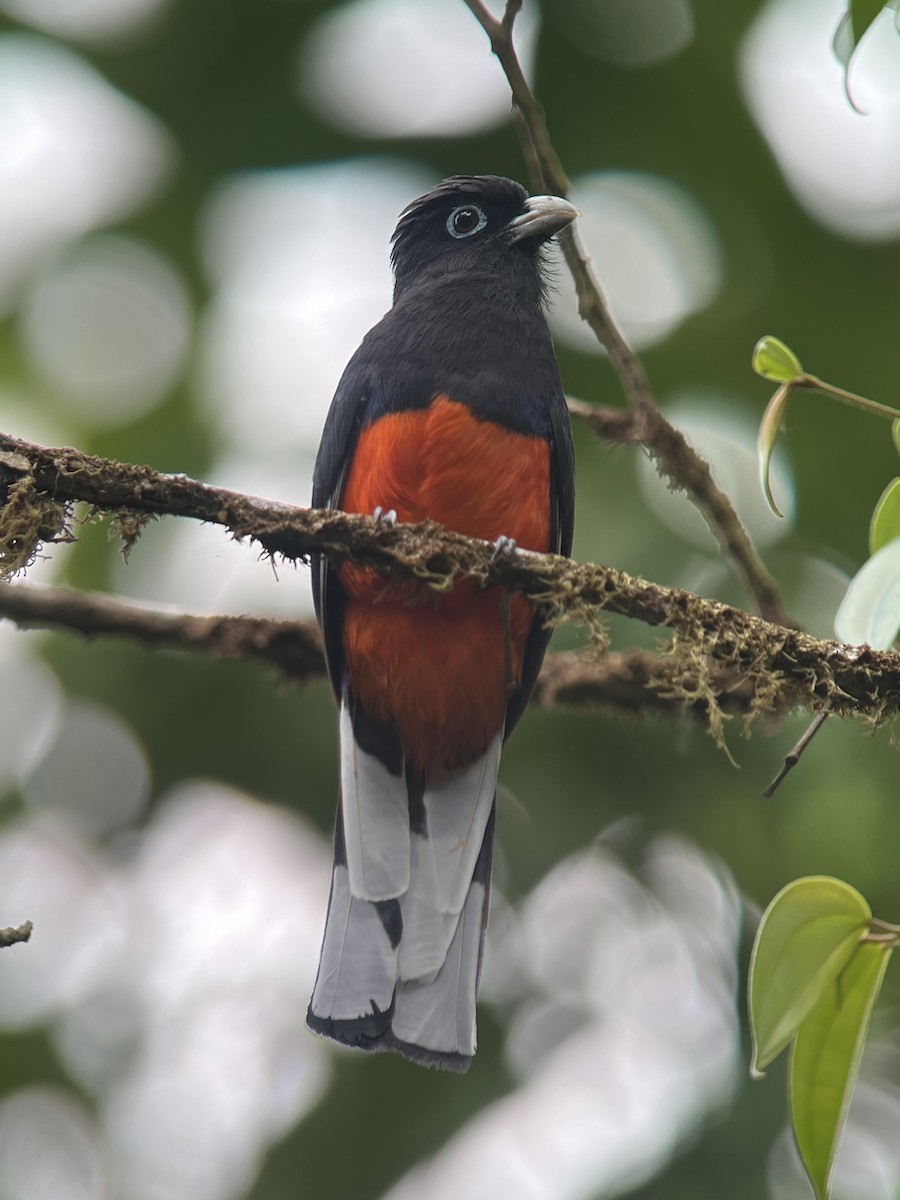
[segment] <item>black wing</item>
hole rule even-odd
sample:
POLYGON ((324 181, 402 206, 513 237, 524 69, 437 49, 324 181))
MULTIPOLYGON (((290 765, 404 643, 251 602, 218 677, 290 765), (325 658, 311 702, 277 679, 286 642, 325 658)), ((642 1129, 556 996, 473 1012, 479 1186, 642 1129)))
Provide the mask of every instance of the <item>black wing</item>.
MULTIPOLYGON (((369 399, 369 375, 370 357, 365 341, 348 366, 339 384, 326 420, 314 471, 312 501, 313 507, 336 507, 365 417, 369 399)), ((550 551, 568 556, 571 551, 574 520, 574 457, 571 427, 561 387, 549 404, 552 520, 550 551)), ((329 675, 336 698, 340 701, 344 672, 343 629, 343 592, 326 556, 313 554, 311 558, 313 591, 316 615, 323 633, 329 675)), ((536 682, 551 633, 541 622, 535 622, 525 647, 521 684, 511 696, 507 705, 506 736, 511 732, 525 710, 536 682)))
MULTIPOLYGON (((348 365, 340 381, 327 416, 313 474, 312 506, 316 508, 332 508, 337 507, 367 407, 367 390, 365 384, 365 372, 356 355, 348 365)), ((332 687, 339 703, 344 676, 343 625, 343 592, 326 556, 314 553, 311 557, 313 595, 316 615, 323 634, 326 662, 332 687)))
MULTIPOLYGON (((550 406, 551 430, 550 444, 552 521, 550 551, 566 556, 570 556, 573 538, 575 490, 574 457, 571 424, 561 388, 550 406)), ((537 680, 552 630, 536 619, 526 644, 520 686, 511 696, 508 703, 504 738, 508 738, 526 708, 537 680)))

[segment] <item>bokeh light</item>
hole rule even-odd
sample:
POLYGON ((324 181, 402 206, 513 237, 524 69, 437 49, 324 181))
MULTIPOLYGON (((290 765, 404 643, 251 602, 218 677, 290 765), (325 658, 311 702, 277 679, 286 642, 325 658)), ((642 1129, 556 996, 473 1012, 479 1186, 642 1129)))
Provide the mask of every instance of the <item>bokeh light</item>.
MULTIPOLYGON (((0 690, 0 795, 23 780, 43 757, 59 731, 64 702, 58 681, 46 665, 21 651, 21 642, 9 638, 0 647, 0 663, 3 673, 4 685, 0 690)), ((8 632, 12 627, 3 622, 8 632)))
MULTIPOLYGON (((636 173, 604 172, 575 179, 570 197, 582 213, 578 230, 592 259, 616 321, 632 345, 641 349, 668 337, 687 317, 709 305, 721 285, 722 268, 716 235, 708 215, 683 189, 661 178, 636 173)), ((563 343, 588 352, 601 352, 595 336, 578 316, 574 285, 567 273, 557 272, 551 318, 555 334, 563 343)))
POLYGON ((7 1200, 101 1200, 109 1195, 102 1145, 95 1122, 83 1104, 62 1089, 31 1087, 14 1093, 0 1102, 0 1196, 7 1200))
MULTIPOLYGON (((187 611, 208 615, 245 614, 294 618, 313 614, 308 567, 301 562, 272 562, 249 540, 238 542, 223 536, 222 528, 197 522, 165 520, 148 525, 141 533, 140 552, 126 562, 121 557, 112 567, 112 585, 120 594, 162 606, 169 612, 187 611)), ((208 483, 302 506, 310 501, 313 454, 300 457, 295 454, 274 455, 267 469, 263 455, 235 454, 207 473, 208 483)))
POLYGON ((190 339, 190 308, 185 288, 174 268, 147 245, 125 238, 101 234, 81 242, 51 263, 37 278, 23 308, 23 340, 33 367, 48 389, 94 428, 128 422, 143 414, 168 394, 184 363, 190 339))
POLYGON ((741 65, 746 101, 770 147, 794 196, 813 218, 844 236, 878 240, 900 235, 900 80, 897 70, 897 37, 887 13, 866 36, 852 71, 853 98, 866 114, 854 111, 845 96, 841 80, 842 69, 832 49, 832 38, 846 7, 842 0, 770 0, 748 33, 741 49, 741 65))
POLYGON ((324 841, 295 819, 230 790, 203 782, 183 786, 164 802, 126 876, 131 918, 129 950, 111 981, 129 988, 142 1019, 142 1035, 127 1070, 109 1079, 102 1109, 123 1196, 135 1200, 163 1195, 222 1200, 242 1194, 257 1169, 261 1150, 317 1102, 328 1082, 327 1056, 323 1046, 297 1026, 311 988, 328 887, 330 853, 324 841))
MULTIPOLYGON (((367 0, 353 0, 324 15, 302 46, 298 74, 300 96, 336 125, 361 135, 376 137, 456 136, 489 128, 507 117, 509 109, 508 87, 487 54, 485 36, 462 4, 451 0, 367 0)), ((537 5, 528 2, 516 22, 516 38, 519 56, 526 75, 530 74, 538 30, 537 5)))
POLYGON ((114 713, 99 706, 82 701, 68 703, 52 745, 22 783, 22 795, 26 804, 38 810, 62 812, 91 835, 102 836, 118 828, 133 825, 142 814, 149 792, 148 765, 142 747, 124 721, 114 713))
MULTIPOLYGON (((654 1173, 705 1118, 728 1102, 736 1085, 739 1048, 734 950, 740 922, 740 902, 728 875, 685 841, 662 837, 649 846, 642 883, 599 847, 565 859, 545 878, 520 906, 519 965, 509 957, 510 912, 500 926, 506 948, 504 968, 529 979, 509 1026, 507 1055, 521 1086, 477 1115, 437 1155, 408 1174, 386 1199, 477 1200, 492 1196, 515 1196, 519 1200, 583 1200, 632 1188, 654 1173)), ((489 927, 488 962, 493 954, 496 931, 489 927)))
POLYGON ((790 612, 802 627, 818 637, 831 640, 835 635, 835 616, 846 593, 849 579, 846 569, 822 557, 810 554, 798 554, 795 549, 789 556, 790 562, 777 561, 779 577, 783 582, 785 598, 790 612))
POLYGON ((8 310, 25 278, 47 252, 102 224, 123 218, 147 200, 165 182, 173 162, 173 145, 158 121, 115 89, 81 58, 57 44, 27 34, 0 36, 0 316, 8 310))
POLYGON ((102 852, 78 833, 72 823, 54 813, 6 823, 0 836, 0 878, 3 882, 4 909, 28 917, 39 931, 22 955, 18 948, 0 956, 0 1029, 34 1028, 88 995, 123 948, 126 928, 122 894, 102 852))
POLYGON ((16 430, 16 436, 41 445, 56 446, 70 444, 72 440, 70 428, 58 409, 51 413, 34 393, 34 389, 20 386, 13 388, 0 388, 0 430, 16 430))
POLYGON ((312 460, 330 400, 346 363, 368 329, 386 312, 392 300, 388 242, 400 211, 415 196, 438 182, 418 167, 392 161, 361 160, 249 175, 225 183, 211 199, 201 230, 201 253, 215 291, 202 333, 202 386, 207 408, 235 449, 246 455, 264 455, 271 468, 273 456, 302 450, 312 460))
MULTIPOLYGON (((0 842, 4 908, 29 913, 38 931, 29 945, 0 956, 0 1029, 53 1021, 55 1049, 73 1077, 98 1098, 101 1136, 113 1179, 110 1192, 123 1200, 150 1200, 163 1195, 194 1200, 231 1200, 243 1194, 256 1174, 262 1151, 297 1122, 321 1097, 330 1080, 328 1051, 299 1022, 313 982, 328 890, 330 847, 298 820, 213 783, 195 782, 164 798, 145 834, 101 851, 80 837, 67 817, 43 814, 6 827, 0 842)), ((101 755, 103 737, 83 743, 101 755)), ((87 709, 95 722, 108 715, 87 709)), ((0 1108, 0 1145, 5 1129, 0 1108)))
POLYGON ((165 7, 169 0, 0 0, 0 10, 44 32, 73 40, 91 43, 118 42, 126 40, 141 29, 165 7))
MULTIPOLYGON (((718 485, 726 490, 742 523, 756 545, 764 547, 772 544, 789 533, 793 523, 795 503, 792 479, 783 451, 779 448, 774 457, 771 471, 772 489, 784 517, 779 517, 769 508, 759 484, 759 469, 756 451, 756 430, 750 420, 739 414, 734 403, 726 398, 694 394, 675 397, 665 405, 668 419, 679 428, 709 464, 718 485)), ((707 552, 716 551, 717 544, 698 510, 684 494, 672 493, 647 456, 638 460, 638 481, 645 501, 664 524, 687 542, 707 552)))
POLYGON ((694 35, 694 18, 690 0, 605 0, 602 4, 595 0, 555 0, 547 9, 547 17, 561 33, 576 45, 581 52, 586 52, 601 61, 632 67, 646 67, 665 61, 678 53, 690 43, 694 35))

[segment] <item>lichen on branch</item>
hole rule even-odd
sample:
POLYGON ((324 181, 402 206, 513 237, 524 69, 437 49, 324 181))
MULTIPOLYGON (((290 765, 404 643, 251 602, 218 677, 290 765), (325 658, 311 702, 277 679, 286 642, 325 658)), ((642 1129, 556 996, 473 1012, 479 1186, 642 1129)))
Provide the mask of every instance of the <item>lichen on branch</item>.
MULTIPOLYGON (((706 705, 714 733, 719 719, 718 680, 724 670, 749 692, 747 703, 749 715, 781 711, 789 703, 815 712, 828 701, 836 713, 860 715, 879 725, 895 716, 900 706, 900 655, 822 641, 793 628, 777 625, 725 604, 633 577, 616 568, 519 550, 496 558, 493 545, 454 533, 433 522, 391 527, 360 515, 295 507, 204 484, 189 478, 84 455, 71 449, 43 448, 0 433, 6 503, 0 510, 0 542, 18 519, 19 484, 28 488, 33 513, 43 512, 45 503, 66 506, 83 500, 97 512, 186 517, 221 525, 239 539, 252 539, 269 555, 302 560, 317 551, 336 561, 378 568, 387 577, 413 579, 440 592, 462 578, 473 578, 485 586, 499 584, 528 596, 548 619, 578 621, 592 629, 608 611, 670 630, 675 635, 657 681, 686 706, 706 705)), ((34 554, 41 535, 37 518, 28 533, 34 554)))

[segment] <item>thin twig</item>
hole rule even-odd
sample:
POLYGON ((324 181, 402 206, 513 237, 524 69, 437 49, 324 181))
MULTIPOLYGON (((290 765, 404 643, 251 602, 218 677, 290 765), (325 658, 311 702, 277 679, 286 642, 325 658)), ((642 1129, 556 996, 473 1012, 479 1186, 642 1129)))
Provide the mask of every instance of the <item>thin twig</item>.
POLYGON ((0 928, 0 948, 4 948, 19 944, 27 943, 30 939, 33 929, 33 922, 27 921, 17 927, 12 927, 0 928))
POLYGON ((755 597, 761 614, 775 623, 793 627, 797 625, 783 609, 777 585, 762 563, 725 493, 715 484, 708 465, 690 445, 682 433, 669 423, 657 410, 629 411, 592 405, 584 401, 568 399, 570 415, 586 424, 603 440, 620 445, 644 445, 656 461, 658 469, 675 489, 684 491, 697 507, 723 552, 731 561, 749 593, 755 597))
POLYGON ((87 636, 122 636, 152 647, 200 652, 218 660, 258 661, 275 668, 288 679, 303 681, 321 678, 326 674, 320 632, 314 621, 293 621, 243 616, 200 616, 171 611, 111 595, 28 583, 24 584, 0 584, 0 616, 12 619, 22 628, 64 629, 87 636))
POLYGON ((772 797, 789 772, 797 765, 798 761, 830 715, 833 706, 827 700, 820 713, 816 716, 795 745, 785 757, 783 765, 774 779, 762 792, 763 797, 768 798, 772 797))
MULTIPOLYGON (((27 583, 0 584, 0 617, 15 621, 20 627, 65 631, 88 637, 124 637, 143 646, 203 654, 215 660, 263 663, 292 681, 309 682, 326 677, 319 627, 312 621, 294 621, 242 616, 200 616, 173 612, 107 594, 27 583)), ((593 651, 552 652, 546 656, 533 698, 536 706, 581 711, 605 710, 632 717, 654 715, 673 718, 686 714, 706 724, 706 707, 699 703, 688 703, 672 693, 666 678, 672 663, 670 656, 638 649, 599 656, 593 651)), ((712 681, 721 709, 736 715, 749 715, 753 701, 753 688, 723 669, 712 681)))
MULTIPOLYGON (((575 285, 579 313, 603 346, 620 381, 633 417, 631 441, 643 443, 672 485, 689 493, 763 617, 778 624, 794 625, 781 603, 779 587, 757 552, 726 494, 717 486, 708 465, 684 437, 658 410, 647 375, 638 356, 632 351, 612 317, 576 228, 571 225, 558 239, 575 285)), ((490 39, 491 48, 506 75, 515 108, 522 119, 516 123, 535 188, 565 196, 570 192, 570 182, 551 140, 543 109, 527 82, 514 46, 513 29, 520 3, 507 3, 503 19, 496 20, 481 0, 463 0, 490 39)))

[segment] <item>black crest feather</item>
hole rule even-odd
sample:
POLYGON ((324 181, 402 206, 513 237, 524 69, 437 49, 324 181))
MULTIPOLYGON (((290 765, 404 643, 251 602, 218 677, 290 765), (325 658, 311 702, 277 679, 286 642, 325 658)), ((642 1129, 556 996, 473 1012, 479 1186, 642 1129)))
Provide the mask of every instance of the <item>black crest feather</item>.
MULTIPOLYGON (((524 212, 529 193, 518 182, 499 176, 472 176, 458 175, 444 180, 429 192, 411 202, 401 214, 392 238, 391 261, 395 277, 395 297, 424 270, 431 268, 443 273, 456 269, 468 269, 480 263, 488 268, 500 246, 507 256, 512 252, 502 234, 513 219, 524 212), (478 205, 487 216, 487 224, 482 234, 470 239, 455 240, 447 233, 447 221, 454 208, 466 204, 478 205)), ((526 248, 524 242, 520 248, 534 263, 540 260, 537 243, 526 248)))

